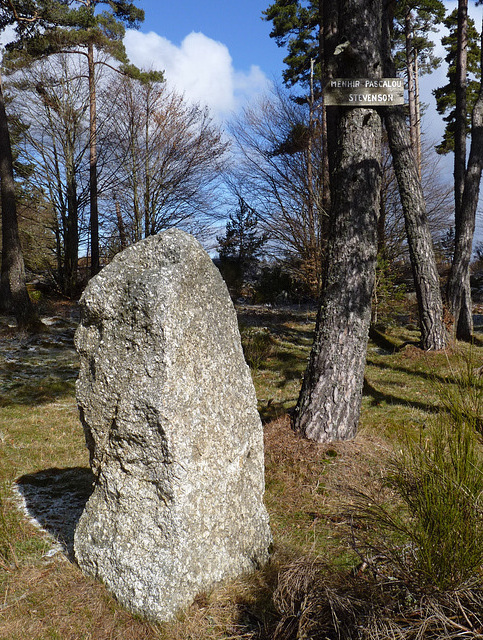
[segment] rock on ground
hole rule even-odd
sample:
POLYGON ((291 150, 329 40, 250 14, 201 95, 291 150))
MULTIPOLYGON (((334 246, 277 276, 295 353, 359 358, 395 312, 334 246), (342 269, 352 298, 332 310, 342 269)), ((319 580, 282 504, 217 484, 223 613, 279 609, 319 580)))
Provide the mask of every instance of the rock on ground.
POLYGON ((196 240, 184 232, 170 230, 140 242, 121 253, 90 282, 81 300, 81 323, 75 336, 80 359, 80 373, 77 385, 77 397, 96 484, 76 529, 74 547, 76 559, 83 571, 101 579, 123 605, 149 619, 166 620, 212 585, 258 567, 267 560, 271 536, 263 500, 264 485, 262 429, 252 382, 242 351, 235 311, 218 270, 196 240))

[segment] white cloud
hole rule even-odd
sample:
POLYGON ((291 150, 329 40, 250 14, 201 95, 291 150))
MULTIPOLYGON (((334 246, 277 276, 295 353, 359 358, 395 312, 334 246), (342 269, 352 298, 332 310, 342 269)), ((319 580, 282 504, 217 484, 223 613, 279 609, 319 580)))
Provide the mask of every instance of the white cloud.
POLYGON ((8 25, 5 28, 0 34, 0 47, 3 47, 8 44, 14 40, 15 40, 16 34, 15 30, 13 26, 8 25))
POLYGON ((270 84, 269 80, 258 66, 252 66, 248 72, 235 70, 228 48, 224 44, 211 39, 201 33, 193 32, 186 36, 179 47, 175 45, 165 38, 153 32, 147 34, 128 29, 124 41, 129 58, 136 65, 144 69, 164 70, 167 83, 181 92, 189 99, 209 107, 215 117, 220 118, 226 117, 255 95, 266 91, 270 84))

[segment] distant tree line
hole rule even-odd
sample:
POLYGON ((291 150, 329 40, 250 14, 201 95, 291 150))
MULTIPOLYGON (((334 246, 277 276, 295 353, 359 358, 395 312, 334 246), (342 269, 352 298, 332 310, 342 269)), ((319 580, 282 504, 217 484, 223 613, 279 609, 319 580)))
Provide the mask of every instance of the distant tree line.
POLYGON ((87 253, 89 274, 93 276, 112 255, 131 243, 175 224, 200 235, 206 234, 207 221, 216 205, 218 187, 224 166, 227 143, 206 109, 191 105, 181 96, 168 90, 160 72, 142 72, 129 63, 122 42, 125 26, 136 27, 144 17, 143 11, 127 0, 103 1, 14 0, 0 3, 0 29, 13 26, 17 37, 7 47, 3 68, 5 77, 0 104, 0 158, 2 193, 2 279, 0 307, 14 310, 20 326, 37 322, 25 286, 24 253, 29 267, 49 269, 59 291, 71 297, 79 294, 79 255, 87 253), (41 241, 43 251, 37 246, 35 261, 31 249, 41 241), (26 240, 35 235, 36 243, 26 240))

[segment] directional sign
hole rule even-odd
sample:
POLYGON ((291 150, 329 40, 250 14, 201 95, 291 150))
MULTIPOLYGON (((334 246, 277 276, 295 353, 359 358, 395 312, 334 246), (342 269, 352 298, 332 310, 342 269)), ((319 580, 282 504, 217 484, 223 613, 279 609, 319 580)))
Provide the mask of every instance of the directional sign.
POLYGON ((336 78, 327 82, 324 93, 324 101, 326 106, 348 106, 359 107, 392 106, 400 105, 404 104, 404 80, 400 78, 364 79, 350 79, 336 78))

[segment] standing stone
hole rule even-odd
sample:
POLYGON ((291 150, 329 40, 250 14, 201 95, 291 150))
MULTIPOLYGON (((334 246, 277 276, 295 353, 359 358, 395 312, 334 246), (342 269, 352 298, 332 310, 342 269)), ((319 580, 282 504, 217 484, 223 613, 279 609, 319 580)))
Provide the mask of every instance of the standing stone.
POLYGON ((263 500, 264 484, 262 431, 252 380, 242 352, 235 311, 218 270, 196 240, 184 232, 170 230, 140 242, 121 253, 91 281, 81 299, 82 320, 75 336, 81 362, 76 394, 97 485, 76 528, 74 546, 77 561, 84 572, 101 579, 123 605, 149 619, 166 620, 218 582, 256 568, 267 560, 271 536, 263 500))

